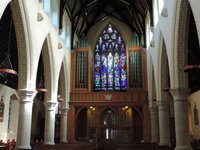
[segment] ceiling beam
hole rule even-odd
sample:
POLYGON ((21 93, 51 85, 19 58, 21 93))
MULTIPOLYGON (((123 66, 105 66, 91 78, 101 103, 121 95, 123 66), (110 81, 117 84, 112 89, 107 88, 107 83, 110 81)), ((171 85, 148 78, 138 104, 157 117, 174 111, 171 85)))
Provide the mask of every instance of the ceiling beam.
POLYGON ((122 14, 123 13, 119 13, 120 11, 120 9, 113 5, 113 6, 116 11, 121 17, 125 19, 125 23, 129 26, 132 31, 133 32, 137 32, 135 33, 140 34, 139 29, 136 29, 139 27, 135 28, 132 24, 131 21, 130 21, 126 18, 127 17, 122 14))
POLYGON ((108 0, 104 0, 102 6, 101 4, 101 8, 100 6, 96 12, 95 16, 92 18, 90 22, 87 23, 89 23, 87 27, 83 32, 84 34, 88 34, 87 33, 90 27, 91 28, 94 24, 94 22, 96 18, 100 15, 102 10, 104 10, 104 9, 107 5, 108 4, 108 0))

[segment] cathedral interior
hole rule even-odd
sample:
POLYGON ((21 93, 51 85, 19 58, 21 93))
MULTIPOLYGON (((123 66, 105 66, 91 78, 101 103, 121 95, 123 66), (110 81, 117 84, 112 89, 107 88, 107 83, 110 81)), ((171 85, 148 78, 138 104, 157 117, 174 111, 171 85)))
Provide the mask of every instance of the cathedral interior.
POLYGON ((132 149, 141 150, 145 149, 160 150, 191 150, 200 148, 200 130, 198 109, 200 109, 200 55, 199 41, 200 37, 200 14, 199 9, 200 3, 196 0, 82 0, 0 0, 0 94, 1 98, 0 105, 0 149, 36 149, 103 150, 128 150, 132 149))

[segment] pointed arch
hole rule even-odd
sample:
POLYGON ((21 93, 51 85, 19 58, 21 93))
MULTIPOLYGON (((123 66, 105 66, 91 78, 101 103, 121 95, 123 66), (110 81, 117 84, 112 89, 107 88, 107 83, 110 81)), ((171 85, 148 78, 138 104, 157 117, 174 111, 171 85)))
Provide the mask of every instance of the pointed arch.
POLYGON ((159 57, 160 62, 159 65, 160 63, 159 70, 160 70, 159 73, 160 85, 160 89, 159 89, 161 93, 161 100, 166 100, 166 94, 170 94, 168 92, 170 88, 170 84, 169 69, 169 65, 168 58, 167 54, 165 41, 162 35, 162 33, 160 33, 160 59, 159 57))
POLYGON ((51 48, 50 35, 48 35, 43 44, 41 54, 39 55, 42 55, 44 73, 44 81, 45 87, 47 90, 48 91, 45 98, 48 102, 49 99, 50 101, 52 97, 51 96, 53 92, 53 88, 54 84, 53 79, 53 73, 52 60, 53 60, 51 56, 51 48))
POLYGON ((97 39, 98 41, 99 36, 101 33, 103 29, 107 27, 109 23, 113 25, 120 33, 125 44, 128 44, 132 36, 132 32, 130 28, 127 25, 120 21, 110 17, 106 19, 105 20, 98 23, 92 27, 91 28, 88 33, 87 36, 87 40, 88 38, 89 43, 91 43, 91 49, 94 49, 96 44, 97 39), (94 33, 95 30, 95 35, 94 33))
POLYGON ((174 34, 174 45, 173 57, 172 59, 174 60, 173 67, 174 72, 173 77, 174 77, 173 84, 170 86, 173 88, 186 88, 188 87, 187 83, 187 79, 185 74, 183 70, 185 65, 186 65, 187 59, 187 53, 186 55, 187 49, 187 44, 186 40, 187 34, 186 29, 188 25, 188 21, 187 23, 188 17, 188 0, 184 0, 186 1, 177 1, 176 17, 175 27, 174 34))
POLYGON ((68 102, 67 95, 68 95, 67 90, 68 92, 67 87, 67 82, 66 73, 65 75, 66 70, 64 66, 64 61, 61 66, 61 68, 59 78, 58 89, 60 93, 61 98, 63 98, 63 103, 62 108, 66 108, 70 107, 68 106, 68 102))
POLYGON ((69 61, 66 60, 71 59, 67 56, 66 58, 66 55, 63 59, 60 72, 60 80, 62 81, 61 84, 61 93, 64 99, 64 102, 63 107, 64 107, 68 109, 69 107, 69 103, 68 105, 69 100, 70 86, 70 66, 69 61))
POLYGON ((18 89, 24 89, 29 88, 32 86, 30 82, 29 84, 31 74, 30 67, 30 45, 28 29, 26 20, 25 19, 25 12, 24 8, 23 1, 19 0, 15 0, 10 2, 12 14, 16 31, 18 55, 18 89))
POLYGON ((75 120, 74 125, 75 123, 75 140, 80 140, 80 138, 87 137, 87 115, 88 111, 87 107, 82 106, 84 107, 79 108, 78 112, 76 113, 75 120))
POLYGON ((157 98, 156 97, 156 87, 155 74, 154 67, 155 67, 153 63, 152 56, 149 51, 148 58, 149 60, 147 66, 148 64, 148 90, 149 104, 150 108, 153 104, 153 100, 154 102, 157 98))
MULTIPOLYGON (((200 50, 198 34, 197 28, 195 20, 194 15, 191 9, 191 7, 189 4, 188 13, 188 26, 186 30, 187 30, 188 37, 186 37, 187 49, 187 65, 185 66, 198 66, 200 63, 200 50)), ((185 72, 187 72, 186 74, 188 78, 188 86, 191 90, 191 93, 198 91, 200 88, 200 72, 198 71, 199 67, 198 69, 193 69, 195 68, 187 70, 184 69, 185 72)))

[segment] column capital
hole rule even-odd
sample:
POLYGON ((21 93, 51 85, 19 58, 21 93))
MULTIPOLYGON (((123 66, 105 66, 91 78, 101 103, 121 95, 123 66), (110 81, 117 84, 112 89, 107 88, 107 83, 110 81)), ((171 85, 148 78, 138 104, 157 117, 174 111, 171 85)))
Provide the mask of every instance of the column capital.
POLYGON ((154 106, 155 107, 149 107, 150 113, 152 114, 156 114, 154 115, 158 114, 158 107, 154 106))
POLYGON ((175 89, 171 89, 170 92, 174 99, 174 101, 186 100, 190 92, 190 89, 184 88, 180 89, 179 88, 175 89))
POLYGON ((35 96, 37 92, 38 91, 33 91, 26 89, 19 89, 17 92, 17 93, 19 97, 19 101, 21 102, 25 102, 23 103, 28 102, 32 102, 34 97, 35 97, 35 96))
POLYGON ((69 109, 70 108, 62 108, 61 111, 63 113, 68 113, 69 109))
POLYGON ((45 104, 46 109, 50 111, 53 110, 55 110, 55 108, 58 102, 50 101, 46 101, 45 104))

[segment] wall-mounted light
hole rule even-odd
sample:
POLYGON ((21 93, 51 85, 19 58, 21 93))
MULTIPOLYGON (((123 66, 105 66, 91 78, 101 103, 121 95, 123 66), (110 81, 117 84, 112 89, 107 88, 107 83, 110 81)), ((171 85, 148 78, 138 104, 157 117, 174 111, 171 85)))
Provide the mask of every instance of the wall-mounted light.
POLYGON ((95 107, 91 106, 90 106, 89 110, 92 112, 94 112, 96 110, 95 107))

